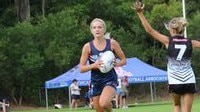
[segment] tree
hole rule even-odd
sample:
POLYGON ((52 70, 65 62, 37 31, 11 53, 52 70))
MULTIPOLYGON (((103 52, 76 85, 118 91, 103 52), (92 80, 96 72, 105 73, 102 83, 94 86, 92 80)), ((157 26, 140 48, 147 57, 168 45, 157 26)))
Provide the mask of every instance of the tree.
POLYGON ((42 0, 42 17, 45 18, 45 1, 47 0, 42 0))
MULTIPOLYGON (((2 67, 7 71, 1 74, 7 76, 6 78, 8 82, 9 81, 8 85, 7 82, 2 88, 7 90, 7 96, 12 97, 13 100, 16 104, 21 105, 23 101, 23 99, 27 99, 26 95, 30 90, 27 88, 31 87, 33 88, 32 84, 35 82, 31 82, 33 76, 38 73, 38 72, 42 67, 44 63, 43 58, 44 57, 39 54, 42 52, 38 50, 38 45, 34 37, 37 33, 37 29, 29 23, 25 22, 17 24, 15 27, 12 27, 4 31, 3 37, 7 37, 9 41, 8 42, 6 48, 3 49, 4 53, 5 54, 7 58, 2 63, 6 66, 2 67)), ((41 82, 38 80, 37 80, 37 81, 41 82)))
POLYGON ((16 14, 17 12, 17 19, 19 22, 30 21, 30 5, 29 0, 15 0, 16 14))

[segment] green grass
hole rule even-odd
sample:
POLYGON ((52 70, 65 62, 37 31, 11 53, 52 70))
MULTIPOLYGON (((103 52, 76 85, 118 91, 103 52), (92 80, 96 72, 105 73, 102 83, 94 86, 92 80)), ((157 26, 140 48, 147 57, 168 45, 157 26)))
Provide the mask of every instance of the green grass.
MULTIPOLYGON (((126 109, 113 109, 113 112, 173 112, 173 107, 171 102, 158 102, 154 103, 145 103, 134 105, 129 105, 132 106, 126 109)), ((36 109, 31 109, 23 110, 25 109, 16 110, 12 109, 11 111, 13 112, 74 112, 72 111, 77 112, 95 112, 95 110, 84 108, 79 108, 76 110, 69 110, 68 108, 58 109, 49 108, 49 110, 47 111, 46 108, 38 108, 36 109)), ((199 112, 200 110, 200 99, 195 99, 194 103, 193 104, 192 112, 199 112)))

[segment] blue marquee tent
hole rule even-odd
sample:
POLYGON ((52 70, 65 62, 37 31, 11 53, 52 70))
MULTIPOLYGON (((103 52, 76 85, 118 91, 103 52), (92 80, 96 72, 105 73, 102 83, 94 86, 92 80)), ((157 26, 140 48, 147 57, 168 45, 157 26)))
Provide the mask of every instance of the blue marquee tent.
MULTIPOLYGON (((127 63, 126 65, 122 67, 125 71, 131 72, 133 75, 129 77, 129 83, 140 83, 157 82, 166 82, 167 80, 167 75, 166 71, 156 68, 142 61, 137 58, 127 58, 127 63)), ((65 87, 71 86, 70 85, 73 79, 77 79, 79 83, 79 86, 87 86, 90 80, 90 72, 82 73, 80 73, 79 69, 79 65, 77 65, 70 70, 59 76, 55 78, 45 82, 45 88, 49 89, 65 87)))

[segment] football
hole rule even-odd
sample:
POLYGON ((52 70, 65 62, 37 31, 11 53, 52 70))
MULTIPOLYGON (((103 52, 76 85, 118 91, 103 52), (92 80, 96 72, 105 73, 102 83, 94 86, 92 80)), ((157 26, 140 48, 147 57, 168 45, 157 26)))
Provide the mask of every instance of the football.
POLYGON ((101 55, 100 60, 101 61, 104 63, 99 66, 99 70, 103 73, 107 73, 108 72, 114 67, 113 64, 113 59, 115 59, 115 56, 113 52, 111 51, 107 51, 105 52, 101 55))

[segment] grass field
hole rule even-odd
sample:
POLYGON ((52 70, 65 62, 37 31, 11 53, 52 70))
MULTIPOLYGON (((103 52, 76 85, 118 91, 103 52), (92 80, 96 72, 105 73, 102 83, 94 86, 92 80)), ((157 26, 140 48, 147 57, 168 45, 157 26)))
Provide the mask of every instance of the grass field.
MULTIPOLYGON (((134 105, 130 105, 130 107, 126 109, 113 109, 113 112, 173 112, 173 107, 171 102, 157 102, 155 103, 145 103, 134 105)), ((36 109, 21 109, 17 110, 11 109, 12 112, 73 112, 71 111, 76 112, 95 112, 94 110, 86 108, 79 108, 76 110, 71 110, 67 108, 59 109, 49 108, 49 110, 46 110, 46 108, 36 108, 38 109, 34 108, 36 109)), ((200 99, 198 98, 197 100, 196 98, 193 104, 192 112, 200 112, 200 99)))

